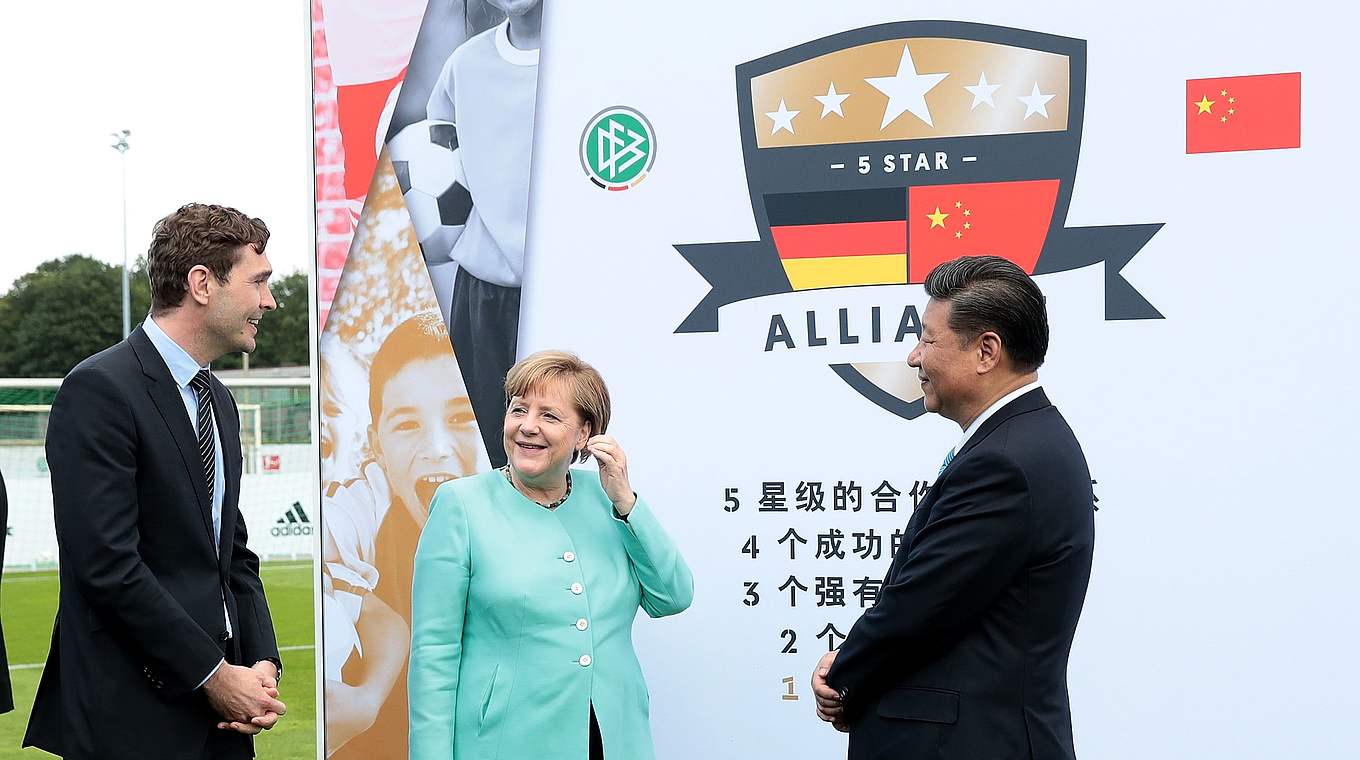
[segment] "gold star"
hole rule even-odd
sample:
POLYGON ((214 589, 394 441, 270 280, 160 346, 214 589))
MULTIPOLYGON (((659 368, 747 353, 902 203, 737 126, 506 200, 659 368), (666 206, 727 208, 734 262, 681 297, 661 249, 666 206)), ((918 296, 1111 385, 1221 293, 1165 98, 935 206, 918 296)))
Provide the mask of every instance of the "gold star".
POLYGON ((950 215, 947 213, 941 213, 939 206, 937 204, 934 213, 925 215, 931 220, 930 230, 936 227, 944 227, 944 220, 950 215))
POLYGON ((963 212, 964 217, 965 216, 970 216, 971 214, 971 210, 966 208, 963 212))
POLYGON ((1228 111, 1228 114, 1231 115, 1235 114, 1235 110, 1234 108, 1230 108, 1228 111))
POLYGON ((1228 91, 1225 89, 1220 91, 1220 95, 1224 97, 1228 96, 1228 91))
POLYGON ((971 229, 971 223, 969 222, 965 222, 963 226, 964 230, 971 229))
POLYGON ((963 235, 963 233, 957 230, 954 234, 956 238, 961 238, 963 235))
POLYGON ((1226 123, 1227 119, 1226 115, 1222 117, 1220 117, 1220 121, 1223 123, 1226 123))
POLYGON ((1229 96, 1228 101, 1231 105, 1235 103, 1235 97, 1230 97, 1229 96))
POLYGON ((955 206, 955 208, 960 208, 962 207, 962 203, 960 201, 956 201, 955 206))
POLYGON ((1207 99, 1207 95, 1202 95, 1201 101, 1193 103, 1199 107, 1197 114, 1212 113, 1211 108, 1216 101, 1211 101, 1207 99))

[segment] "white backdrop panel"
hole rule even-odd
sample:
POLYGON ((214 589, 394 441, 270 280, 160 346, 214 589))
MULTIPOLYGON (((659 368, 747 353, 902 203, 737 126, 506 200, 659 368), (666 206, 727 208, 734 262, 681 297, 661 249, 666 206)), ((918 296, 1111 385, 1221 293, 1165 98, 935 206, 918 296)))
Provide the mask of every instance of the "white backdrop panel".
MULTIPOLYGON (((1080 38, 1089 45, 1085 126, 1068 226, 1166 222, 1124 273, 1167 318, 1153 321, 1105 321, 1102 265, 1037 278, 1049 301, 1053 343, 1041 380, 1085 446, 1100 499, 1094 572, 1069 669, 1078 752, 1092 758, 1340 758, 1360 745, 1355 584, 1360 528, 1351 478, 1360 408, 1355 391, 1359 259, 1349 226, 1355 172, 1353 75, 1341 52, 1354 46, 1355 9, 1323 3, 1204 5, 1154 0, 1124 8, 1072 2, 951 4, 951 17, 1080 38), (1186 79, 1302 71, 1302 149, 1199 155, 1184 153, 1186 79)), ((941 7, 916 3, 673 5, 551 3, 545 21, 520 353, 555 346, 575 350, 603 371, 615 399, 614 432, 630 454, 633 483, 651 502, 696 572, 696 603, 678 619, 639 622, 636 636, 651 690, 653 730, 659 758, 838 756, 845 739, 815 719, 806 681, 826 642, 814 638, 827 622, 847 632, 859 608, 790 607, 778 586, 789 576, 881 577, 889 560, 814 560, 815 534, 831 528, 889 534, 909 513, 873 513, 869 487, 929 479, 960 431, 937 416, 903 420, 866 401, 825 368, 826 356, 766 353, 759 344, 772 306, 749 300, 723 309, 719 333, 673 332, 709 288, 672 244, 756 239, 739 138, 733 68, 741 63, 837 32, 889 21, 939 17, 941 7), (647 181, 626 192, 603 192, 584 177, 576 147, 589 117, 616 103, 639 109, 656 129, 657 160, 647 181), (754 508, 764 481, 795 483, 825 481, 828 512, 770 515, 754 508), (831 512, 831 483, 853 479, 866 487, 864 512, 831 512), (790 526, 811 542, 793 563, 777 540, 790 526), (759 581, 760 604, 742 605, 745 581, 759 581), (738 487, 742 508, 723 512, 724 489, 738 487), (784 628, 796 630, 798 653, 782 654, 784 628), (753 533, 763 550, 755 560, 739 551, 753 533), (799 700, 782 699, 790 675, 799 700)), ((918 287, 885 296, 925 305, 918 287)), ((868 287, 843 298, 878 299, 868 287)))

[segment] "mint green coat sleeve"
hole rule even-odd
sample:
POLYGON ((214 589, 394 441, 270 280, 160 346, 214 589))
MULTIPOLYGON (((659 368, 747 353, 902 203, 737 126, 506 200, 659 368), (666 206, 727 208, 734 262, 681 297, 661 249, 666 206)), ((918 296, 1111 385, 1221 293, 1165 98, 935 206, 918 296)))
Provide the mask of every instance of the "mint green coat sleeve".
POLYGON ((626 519, 617 521, 621 541, 641 585, 641 606, 653 619, 676 614, 688 608, 692 602, 694 587, 692 573, 674 545, 665 534, 649 506, 639 497, 626 519))
POLYGON ((421 535, 415 557, 412 596, 412 635, 408 687, 410 698, 410 759, 451 760, 454 756, 454 723, 463 650, 463 631, 470 575, 470 548, 467 515, 457 497, 448 489, 441 489, 433 500, 428 521, 421 535))

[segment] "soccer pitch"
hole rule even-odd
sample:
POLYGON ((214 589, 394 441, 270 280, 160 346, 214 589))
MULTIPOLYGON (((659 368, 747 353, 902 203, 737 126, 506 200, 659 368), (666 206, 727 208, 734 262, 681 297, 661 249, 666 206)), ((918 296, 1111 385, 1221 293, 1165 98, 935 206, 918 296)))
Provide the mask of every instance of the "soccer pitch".
MULTIPOLYGON (((283 562, 262 564, 261 571, 284 667, 281 697, 288 706, 288 714, 277 727, 258 736, 255 743, 256 757, 269 760, 312 760, 316 757, 314 664, 313 567, 311 562, 283 562)), ((7 573, 0 591, 0 606, 14 690, 15 711, 0 716, 0 760, 36 760, 54 756, 35 749, 19 749, 48 649, 58 597, 58 581, 56 571, 7 573)))

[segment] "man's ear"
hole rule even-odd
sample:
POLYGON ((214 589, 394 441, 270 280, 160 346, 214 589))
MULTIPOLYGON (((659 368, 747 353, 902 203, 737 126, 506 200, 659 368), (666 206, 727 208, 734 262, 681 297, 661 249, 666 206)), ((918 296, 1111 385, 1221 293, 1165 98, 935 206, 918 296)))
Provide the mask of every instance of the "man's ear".
POLYGON ((976 349, 978 360, 977 370, 978 374, 984 374, 993 370, 1003 362, 1003 349, 1001 340, 998 334, 992 331, 986 331, 978 339, 978 344, 976 349))
POLYGON ((188 296, 200 305, 204 306, 208 304, 211 290, 210 283, 213 279, 213 275, 207 267, 202 265, 196 265, 190 269, 187 275, 188 296))

